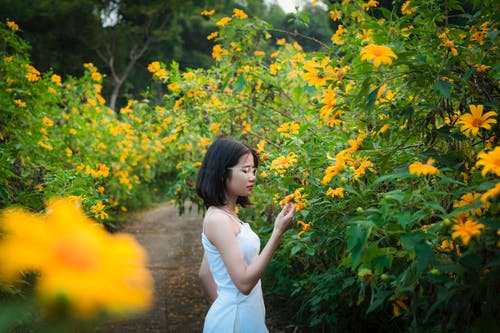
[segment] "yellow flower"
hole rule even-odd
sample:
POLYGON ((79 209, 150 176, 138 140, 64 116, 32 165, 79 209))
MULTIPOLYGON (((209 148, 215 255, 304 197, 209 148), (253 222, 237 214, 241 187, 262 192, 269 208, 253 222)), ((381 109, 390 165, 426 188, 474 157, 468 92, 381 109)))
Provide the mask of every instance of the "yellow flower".
POLYGON ((216 24, 216 26, 222 27, 224 26, 231 21, 231 18, 229 17, 223 17, 223 18, 219 20, 216 24))
POLYGON ((409 167, 409 172, 412 174, 416 174, 417 176, 426 175, 435 175, 439 174, 439 170, 435 167, 431 165, 435 162, 433 158, 429 158, 426 165, 421 162, 416 162, 412 163, 409 167))
POLYGON ((301 45, 297 42, 294 42, 292 45, 294 49, 296 49, 298 51, 302 51, 303 49, 301 45))
POLYGON ((477 64, 475 65, 476 71, 477 72, 479 73, 484 72, 490 69, 492 67, 487 65, 482 64, 480 65, 477 64))
POLYGON ((454 45, 454 42, 452 40, 448 39, 444 39, 442 44, 441 45, 446 47, 449 48, 453 55, 454 56, 458 56, 458 52, 454 45))
POLYGON ((71 157, 73 155, 73 151, 69 148, 67 148, 65 149, 66 155, 67 157, 71 157))
POLYGON ((471 37, 471 41, 475 41, 482 45, 484 44, 484 41, 488 34, 488 31, 487 22, 485 22, 478 28, 473 26, 470 30, 471 37))
POLYGON ((401 297, 400 297, 393 302, 392 303, 393 309, 393 313, 395 317, 398 317, 400 315, 400 311, 401 309, 407 312, 409 312, 408 306, 405 303, 405 301, 409 299, 408 298, 407 296, 403 296, 401 297))
POLYGON ((338 21, 337 20, 341 19, 342 15, 341 11, 337 10, 333 11, 333 10, 329 12, 329 14, 330 18, 334 21, 338 21))
POLYGON ((443 240, 441 244, 438 248, 438 250, 445 252, 450 252, 454 250, 455 248, 455 244, 451 241, 447 240, 443 240))
POLYGON ((368 2, 363 4, 363 8, 367 11, 371 8, 373 7, 377 7, 379 5, 378 1, 374 0, 369 0, 368 2))
POLYGON ((265 140, 261 140, 261 142, 260 140, 258 144, 257 142, 256 149, 257 147, 256 152, 259 155, 261 155, 264 151, 266 141, 265 140))
POLYGON ((364 47, 361 51, 361 60, 369 61, 373 60, 375 67, 379 67, 381 63, 388 64, 392 64, 392 58, 397 59, 397 55, 388 47, 384 45, 371 44, 364 47))
MULTIPOLYGON (((454 201, 453 207, 456 208, 467 206, 476 206, 479 202, 481 195, 480 193, 467 193, 463 195, 462 195, 460 199, 460 201, 454 201)), ((480 216, 484 213, 482 212, 488 209, 490 205, 487 201, 483 205, 477 208, 472 208, 467 211, 463 212, 466 215, 471 215, 480 216)))
POLYGON ((481 229, 484 229, 484 225, 464 216, 466 215, 461 214, 456 218, 456 222, 451 229, 455 231, 451 235, 452 239, 461 238, 463 244, 467 246, 469 242, 472 237, 477 237, 481 235, 481 229))
POLYGON ((102 76, 99 72, 95 71, 91 73, 91 76, 92 80, 97 81, 95 82, 100 82, 102 80, 102 76))
POLYGON ((209 128, 210 131, 215 135, 217 135, 219 132, 221 124, 216 122, 217 123, 212 123, 209 128))
POLYGON ((277 130, 282 136, 290 138, 292 136, 290 135, 294 135, 298 134, 300 126, 297 122, 293 121, 291 122, 282 124, 277 130))
POLYGON ((97 190, 100 195, 104 195, 103 194, 105 190, 106 189, 102 186, 98 186, 97 189, 97 190))
POLYGON ((357 151, 361 145, 365 136, 365 134, 361 132, 355 140, 352 139, 348 140, 350 147, 345 150, 346 152, 353 153, 357 151))
POLYGON ((286 38, 280 38, 282 39, 278 39, 277 42, 278 45, 282 45, 286 44, 286 38))
POLYGON ((40 142, 39 140, 38 145, 44 149, 49 150, 49 151, 54 149, 53 148, 50 144, 47 144, 41 141, 40 142))
POLYGON ((333 198, 337 197, 344 198, 345 194, 345 192, 344 188, 340 187, 334 189, 330 188, 328 189, 326 193, 327 196, 331 196, 333 198))
POLYGON ((19 26, 13 21, 7 20, 6 24, 10 29, 14 31, 18 31, 19 30, 19 26))
POLYGON ((228 54, 227 50, 226 50, 220 46, 222 45, 217 44, 216 46, 215 44, 212 50, 212 57, 217 60, 220 60, 222 57, 223 56, 228 54))
POLYGON ((490 171, 500 177, 500 146, 496 146, 494 150, 487 153, 484 151, 478 154, 478 160, 476 163, 476 167, 483 166, 482 175, 484 176, 490 171))
POLYGON ((340 152, 335 156, 336 164, 331 165, 325 170, 325 174, 322 180, 322 184, 325 185, 329 183, 334 176, 338 175, 344 166, 348 157, 348 152, 344 150, 340 152))
POLYGON ((356 180, 363 175, 366 174, 366 170, 372 168, 373 165, 372 162, 367 159, 363 159, 365 160, 362 160, 360 165, 358 168, 354 170, 354 179, 356 180))
POLYGON ((42 184, 38 184, 33 187, 35 188, 39 191, 43 191, 44 187, 42 184))
POLYGON ((206 16, 210 16, 214 15, 215 11, 216 10, 212 9, 210 10, 203 10, 201 13, 201 15, 206 16))
POLYGON ((147 68, 149 72, 154 73, 161 69, 161 65, 159 61, 153 61, 153 62, 149 64, 147 68))
POLYGON ((336 42, 337 44, 341 45, 344 43, 342 39, 341 38, 344 33, 348 31, 343 27, 344 26, 340 24, 337 29, 335 33, 332 35, 331 40, 332 42, 336 42))
POLYGON ((233 16, 236 17, 241 18, 239 19, 244 19, 248 18, 248 16, 244 11, 240 9, 234 8, 233 11, 233 16))
POLYGON ((486 191, 481 197, 481 201, 483 202, 487 202, 489 199, 490 198, 494 198, 500 196, 500 182, 498 182, 494 187, 486 191))
POLYGON ((306 223, 304 221, 300 220, 299 219, 298 224, 302 225, 301 226, 301 232, 300 230, 296 238, 300 239, 301 235, 306 232, 309 231, 311 226, 312 222, 306 223))
POLYGON ((49 127, 53 126, 53 122, 50 118, 46 117, 45 116, 42 120, 42 124, 49 127))
POLYGON ((61 86, 61 76, 57 75, 58 74, 53 74, 51 77, 51 81, 57 85, 61 86))
POLYGON ((295 153, 294 152, 290 152, 287 156, 280 156, 273 160, 271 163, 270 169, 275 171, 281 176, 283 176, 287 169, 294 165, 297 161, 297 157, 295 153))
POLYGON ((34 67, 30 65, 26 64, 27 74, 24 76, 31 82, 35 82, 40 80, 41 79, 40 72, 34 67))
POLYGON ((364 41, 368 42, 371 41, 371 36, 373 33, 374 32, 370 29, 362 29, 360 34, 359 32, 357 35, 357 36, 364 41))
POLYGON ((153 279, 146 267, 146 253, 131 236, 124 234, 108 234, 103 226, 87 218, 75 202, 69 199, 55 199, 49 202, 46 215, 35 215, 19 209, 5 210, 1 217, 2 230, 10 236, 0 240, 0 279, 9 282, 14 281, 24 272, 39 272, 36 282, 36 292, 42 303, 49 307, 60 307, 62 298, 69 309, 68 313, 80 318, 89 318, 104 312, 114 315, 125 314, 147 310, 152 303, 153 287, 153 279))
POLYGON ((265 54, 265 52, 259 50, 255 50, 257 51, 254 51, 254 55, 257 56, 264 56, 265 54))
POLYGON ((327 66, 330 60, 327 56, 319 63, 315 58, 309 61, 304 64, 304 72, 303 76, 304 80, 308 81, 309 85, 317 87, 321 87, 325 85, 328 80, 333 80, 335 72, 331 66, 327 66))
POLYGON ((411 7, 410 6, 411 0, 407 0, 402 6, 401 9, 401 13, 404 15, 410 15, 416 12, 416 9, 411 7))
POLYGON ((22 108, 26 107, 26 103, 20 99, 15 99, 14 102, 16 105, 22 108))
POLYGON ((483 105, 476 105, 470 104, 469 107, 471 113, 467 113, 462 115, 457 122, 457 124, 462 124, 461 131, 467 135, 471 134, 476 137, 481 127, 487 130, 491 130, 491 124, 495 124, 497 122, 496 119, 489 117, 494 117, 497 115, 495 111, 490 111, 483 114, 483 105))
POLYGON ((94 216, 96 219, 100 219, 102 220, 108 218, 108 214, 104 211, 106 207, 105 206, 102 202, 101 200, 98 200, 96 204, 91 207, 90 210, 94 215, 94 216))
POLYGON ((207 36, 207 40, 210 40, 216 38, 218 36, 219 32, 215 31, 217 32, 212 32, 211 34, 207 36))
POLYGON ((305 189, 301 187, 302 188, 297 188, 294 192, 294 193, 287 195, 284 199, 280 201, 280 205, 284 205, 285 204, 293 201, 295 206, 296 211, 300 211, 304 209, 307 205, 307 194, 302 194, 301 192, 305 189))

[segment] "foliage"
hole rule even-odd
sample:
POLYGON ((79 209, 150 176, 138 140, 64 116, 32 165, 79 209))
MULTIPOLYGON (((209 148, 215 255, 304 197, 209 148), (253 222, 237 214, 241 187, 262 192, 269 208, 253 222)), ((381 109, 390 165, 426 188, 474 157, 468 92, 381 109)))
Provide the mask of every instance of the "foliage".
POLYGON ((219 62, 208 70, 199 69, 179 72, 175 63, 170 67, 159 65, 168 73, 160 78, 170 89, 163 106, 185 124, 177 142, 180 156, 175 194, 180 205, 187 199, 198 202, 193 190, 197 169, 205 148, 216 135, 230 135, 240 138, 256 147, 261 155, 259 182, 254 195, 255 207, 241 213, 259 225, 262 233, 267 235, 279 202, 294 201, 299 208, 297 230, 287 237, 270 267, 265 283, 271 314, 283 325, 297 325, 321 331, 360 331, 374 326, 383 331, 471 330, 489 327, 498 315, 499 262, 498 235, 498 127, 496 110, 498 105, 497 26, 494 6, 483 3, 466 13, 458 2, 416 1, 395 4, 392 10, 377 7, 376 2, 351 1, 331 4, 330 17, 339 24, 325 51, 307 53, 289 36, 284 40, 272 36, 272 28, 262 20, 246 18, 236 11, 231 17, 213 16, 219 31, 208 37, 214 40, 213 57, 219 62))
POLYGON ((329 40, 321 40, 324 50, 306 53, 291 34, 276 33, 271 25, 236 9, 231 16, 205 10, 204 17, 211 17, 217 28, 209 37, 216 65, 210 68, 181 70, 178 63, 152 62, 147 69, 168 89, 160 106, 150 106, 146 102, 132 101, 114 117, 100 103, 91 77, 98 71, 90 66, 82 79, 70 78, 71 86, 51 87, 60 92, 55 97, 46 93, 51 84, 49 72, 36 82, 27 82, 22 44, 11 30, 3 29, 2 36, 17 53, 1 65, 2 77, 14 79, 3 82, 0 102, 9 115, 2 124, 2 191, 5 205, 20 202, 36 209, 44 197, 52 193, 86 194, 91 206, 98 198, 96 186, 105 186, 107 198, 131 203, 140 193, 130 177, 155 188, 161 181, 181 208, 186 200, 199 204, 194 188, 197 170, 207 146, 218 135, 232 135, 256 147, 261 157, 258 182, 253 195, 254 206, 241 212, 244 219, 253 221, 265 239, 280 203, 294 201, 297 207, 298 226, 286 235, 267 272, 264 283, 269 312, 275 325, 322 331, 362 331, 375 327, 380 331, 453 331, 494 330, 499 313, 499 185, 498 64, 498 10, 493 2, 475 2, 465 11, 457 1, 419 1, 395 2, 392 10, 377 7, 377 1, 354 0, 331 3, 329 17, 339 26, 329 40), (110 167, 109 177, 93 177, 98 162, 110 167), (63 155, 69 141, 77 146, 70 146, 78 162, 63 155), (76 140, 66 132, 73 128, 87 131, 89 135, 80 134, 76 140), (127 170, 132 189, 120 182, 122 170, 127 170), (42 194, 31 190, 43 180, 45 186, 42 194), (61 127, 43 125, 45 115, 61 127), (54 149, 49 151, 37 142, 47 143, 46 136, 54 149), (30 107, 23 110, 15 100, 20 99, 30 107))
POLYGON ((161 107, 152 114, 145 103, 134 102, 122 109, 119 116, 105 105, 105 99, 100 95, 102 76, 92 63, 84 64, 85 72, 81 78, 71 77, 64 81, 58 74, 50 72, 40 73, 30 62, 27 52, 30 47, 16 35, 16 29, 7 28, 1 23, 2 49, 0 66, 1 80, 0 105, 3 114, 0 121, 1 135, 1 158, 0 203, 1 207, 18 204, 39 212, 43 209, 45 200, 54 196, 69 195, 80 198, 87 212, 111 228, 118 212, 128 208, 141 207, 155 200, 155 191, 160 195, 162 174, 168 174, 176 165, 167 161, 157 164, 168 147, 167 140, 160 141, 156 138, 164 132, 175 135, 175 130, 166 118, 161 116, 161 107))

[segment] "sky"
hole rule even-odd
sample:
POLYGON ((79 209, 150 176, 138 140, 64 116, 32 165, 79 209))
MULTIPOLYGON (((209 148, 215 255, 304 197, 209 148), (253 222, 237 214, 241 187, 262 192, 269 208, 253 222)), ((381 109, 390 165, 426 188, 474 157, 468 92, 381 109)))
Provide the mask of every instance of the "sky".
POLYGON ((301 9, 304 3, 312 2, 309 0, 266 0, 270 3, 274 2, 279 4, 283 9, 286 13, 293 12, 295 12, 295 6, 299 6, 301 9))

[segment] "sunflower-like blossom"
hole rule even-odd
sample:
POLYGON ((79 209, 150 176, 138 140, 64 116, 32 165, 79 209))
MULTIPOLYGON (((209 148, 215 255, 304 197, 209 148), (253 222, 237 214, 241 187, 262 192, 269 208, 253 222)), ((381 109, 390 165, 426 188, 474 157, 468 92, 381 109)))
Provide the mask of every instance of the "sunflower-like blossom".
POLYGON ((295 206, 296 211, 300 211, 304 209, 307 205, 307 194, 303 194, 302 192, 304 189, 302 186, 301 188, 297 188, 294 192, 294 193, 287 195, 284 199, 280 201, 280 205, 285 205, 286 203, 293 202, 295 206))
POLYGON ((326 195, 331 197, 333 198, 337 197, 342 198, 344 198, 346 192, 345 191, 343 187, 339 187, 334 189, 330 188, 327 190, 326 195))
POLYGON ((374 67, 379 67, 381 63, 388 64, 388 65, 392 64, 393 59, 397 59, 397 56, 388 46, 382 45, 371 44, 364 47, 361 51, 361 60, 369 61, 373 61, 374 67))
POLYGON ((426 164, 424 164, 420 161, 412 163, 409 167, 409 172, 412 174, 416 174, 417 176, 426 175, 435 175, 439 174, 439 169, 438 169, 431 164, 433 164, 435 160, 433 158, 429 158, 426 164))
MULTIPOLYGON (((479 204, 481 196, 481 193, 467 193, 461 196, 460 200, 454 201, 453 207, 456 208, 467 206, 473 207, 479 204)), ((476 208, 471 208, 463 213, 467 215, 481 216, 490 206, 489 202, 484 202, 482 205, 476 208)))
POLYGON ((463 214, 459 214, 461 215, 457 216, 455 225, 452 226, 452 230, 455 231, 451 234, 452 239, 460 238, 462 240, 463 244, 467 246, 473 237, 478 237, 481 235, 481 231, 485 226, 482 224, 473 220, 473 219, 467 217, 463 214))
POLYGON ((482 152, 478 154, 478 160, 476 163, 476 167, 483 166, 482 175, 485 176, 490 171, 500 177, 500 146, 496 146, 495 149, 489 152, 482 152))
POLYGON ((308 81, 308 84, 312 86, 319 87, 326 85, 327 81, 334 79, 335 75, 335 70, 327 64, 331 61, 328 57, 326 57, 320 62, 315 59, 308 61, 304 64, 304 72, 303 76, 304 80, 308 81))
POLYGON ((477 136, 480 129, 483 128, 486 130, 491 130, 491 125, 496 123, 498 121, 493 117, 497 117, 497 113, 493 111, 490 111, 483 114, 483 105, 474 105, 470 104, 469 108, 471 112, 462 115, 457 122, 457 124, 462 124, 461 131, 468 135, 477 136))
POLYGON ((287 156, 280 156, 273 160, 271 163, 270 169, 275 171, 281 176, 283 176, 287 170, 289 168, 294 165, 297 161, 297 156, 294 152, 290 152, 287 156))
POLYGON ((494 187, 486 191, 481 197, 481 202, 487 202, 490 198, 494 198, 500 196, 500 182, 498 182, 494 187))

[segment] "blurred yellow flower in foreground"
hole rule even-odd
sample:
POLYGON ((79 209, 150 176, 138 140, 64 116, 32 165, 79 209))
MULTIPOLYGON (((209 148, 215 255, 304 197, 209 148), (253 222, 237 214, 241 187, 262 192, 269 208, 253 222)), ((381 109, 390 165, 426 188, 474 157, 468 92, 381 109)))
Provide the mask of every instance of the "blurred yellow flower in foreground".
POLYGON ((46 215, 32 214, 21 209, 10 209, 3 212, 0 218, 0 224, 5 237, 0 240, 0 281, 13 282, 24 272, 35 272, 40 273, 36 282, 36 291, 42 303, 50 308, 60 306, 62 301, 69 306, 71 314, 76 317, 88 318, 103 312, 113 315, 120 315, 147 310, 152 302, 153 281, 150 273, 145 267, 147 255, 143 249, 129 234, 108 234, 102 226, 89 219, 75 203, 69 199, 53 199, 48 203, 46 215))

